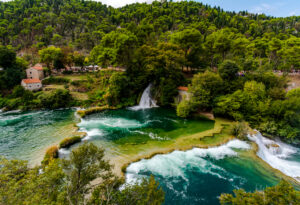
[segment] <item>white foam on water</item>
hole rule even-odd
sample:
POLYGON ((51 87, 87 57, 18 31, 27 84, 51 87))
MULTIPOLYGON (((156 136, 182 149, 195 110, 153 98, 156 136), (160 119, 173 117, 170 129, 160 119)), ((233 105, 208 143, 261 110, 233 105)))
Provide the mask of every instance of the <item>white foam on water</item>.
POLYGON ((100 136, 104 135, 104 132, 101 130, 97 129, 93 129, 89 131, 87 131, 87 135, 92 136, 100 136))
POLYGON ((23 111, 19 110, 12 110, 10 111, 6 111, 5 114, 15 113, 19 113, 23 111))
POLYGON ((257 144, 259 149, 257 153, 257 155, 271 166, 276 169, 280 170, 280 171, 288 176, 292 177, 299 181, 300 173, 300 162, 288 160, 293 154, 299 152, 299 149, 284 143, 279 140, 273 140, 263 137, 257 130, 257 134, 252 135, 248 135, 248 138, 253 141, 257 144))
POLYGON ((162 140, 160 141, 165 140, 170 140, 170 139, 165 137, 161 137, 159 136, 155 133, 150 132, 148 135, 151 139, 158 140, 162 140))
POLYGON ((195 169, 198 169, 200 172, 210 174, 222 179, 231 181, 238 176, 232 176, 228 177, 228 172, 226 175, 226 170, 214 164, 210 161, 204 158, 209 157, 218 160, 222 159, 226 157, 234 157, 238 155, 234 149, 250 149, 250 145, 243 141, 237 140, 233 140, 228 143, 224 145, 218 147, 214 147, 206 149, 194 148, 190 150, 186 151, 175 151, 169 154, 157 155, 150 159, 142 159, 141 161, 130 164, 127 168, 126 173, 126 183, 132 184, 137 182, 143 177, 142 173, 147 172, 151 172, 152 174, 161 176, 164 178, 172 177, 176 178, 178 177, 183 179, 188 184, 189 182, 185 172, 187 166, 191 166, 195 169))
POLYGON ((87 134, 82 140, 82 141, 86 141, 91 139, 92 137, 97 136, 101 136, 105 135, 105 132, 103 130, 99 129, 93 129, 88 131, 86 130, 83 131, 87 133, 87 134))
POLYGON ((170 140, 170 139, 166 137, 162 137, 158 136, 156 133, 148 132, 150 133, 146 132, 145 132, 138 130, 129 131, 132 133, 137 133, 139 134, 148 136, 152 139, 157 140, 162 140, 160 141, 165 140, 170 140))
POLYGON ((139 130, 134 130, 129 132, 136 133, 143 135, 149 135, 147 133, 139 130))
POLYGON ((22 121, 24 118, 42 114, 45 112, 43 111, 38 111, 26 113, 21 113, 21 110, 12 110, 14 111, 10 111, 1 113, 0 118, 0 125, 7 125, 13 122, 22 121))
POLYGON ((162 123, 164 121, 159 120, 155 119, 157 120, 148 120, 142 124, 146 124, 145 125, 155 122, 157 122, 162 123))
POLYGON ((59 153, 59 157, 62 158, 68 156, 70 154, 70 150, 64 148, 60 148, 58 152, 59 153))
POLYGON ((222 145, 218 147, 214 147, 206 149, 201 149, 197 148, 193 149, 193 153, 194 151, 196 155, 200 157, 210 157, 218 160, 221 159, 225 158, 227 156, 237 156, 237 152, 236 152, 232 149, 250 149, 251 147, 250 145, 243 141, 235 139, 231 141, 226 144, 222 145))
POLYGON ((71 107, 76 110, 74 113, 75 118, 77 119, 81 119, 81 118, 77 112, 77 111, 84 110, 86 110, 84 108, 76 107, 71 107))
POLYGON ((82 120, 78 125, 78 126, 83 127, 98 127, 117 128, 138 128, 143 126, 144 125, 135 120, 131 120, 124 118, 117 118, 109 117, 105 117, 100 119, 94 120, 96 119, 88 120, 82 119, 82 120))
POLYGON ((129 109, 133 110, 150 109, 148 108, 159 107, 156 104, 155 100, 152 98, 151 93, 152 84, 150 83, 144 91, 140 100, 139 105, 131 107, 129 107, 129 109))

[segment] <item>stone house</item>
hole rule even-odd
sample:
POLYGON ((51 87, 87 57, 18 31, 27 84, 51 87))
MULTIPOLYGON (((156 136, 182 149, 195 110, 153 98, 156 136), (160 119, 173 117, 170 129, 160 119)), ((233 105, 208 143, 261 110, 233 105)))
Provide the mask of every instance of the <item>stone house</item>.
POLYGON ((26 90, 35 91, 42 89, 42 84, 40 80, 38 79, 23 79, 21 83, 21 84, 26 90))
POLYGON ((27 69, 26 70, 27 78, 30 79, 37 79, 41 80, 44 79, 44 74, 43 67, 40 65, 38 64, 34 66, 27 69))
POLYGON ((188 87, 179 86, 177 89, 178 89, 178 95, 175 99, 175 103, 178 104, 183 100, 186 99, 184 100, 189 100, 191 96, 191 93, 188 92, 188 87))

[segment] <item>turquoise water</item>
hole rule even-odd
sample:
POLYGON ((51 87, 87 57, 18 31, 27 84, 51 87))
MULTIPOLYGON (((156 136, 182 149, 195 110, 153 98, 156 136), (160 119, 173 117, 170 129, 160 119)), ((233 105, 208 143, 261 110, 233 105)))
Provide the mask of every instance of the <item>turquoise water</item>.
POLYGON ((45 149, 50 146, 59 143, 59 141, 68 136, 72 127, 72 123, 75 122, 74 110, 68 109, 62 110, 52 110, 24 112, 19 111, 5 112, 0 113, 0 155, 10 158, 17 159, 28 160, 32 164, 38 164, 43 158, 45 149))
MULTIPOLYGON (((133 183, 143 177, 148 177, 152 174, 158 180, 166 193, 166 204, 218 204, 218 196, 222 193, 230 193, 233 189, 242 188, 248 191, 259 189, 274 185, 280 180, 269 168, 263 167, 247 154, 251 145, 241 141, 233 141, 228 144, 213 148, 205 149, 194 148, 188 151, 177 151, 163 155, 157 155, 150 159, 137 162, 130 165, 127 169, 126 178, 128 183, 133 183)), ((79 123, 80 130, 88 133, 84 141, 92 142, 107 149, 112 157, 122 155, 121 148, 125 152, 127 147, 154 142, 164 143, 171 142, 178 137, 196 133, 213 128, 214 122, 200 119, 186 120, 176 117, 175 111, 159 108, 135 111, 128 109, 107 111, 88 116, 79 123)), ((34 163, 40 162, 44 155, 45 149, 54 144, 58 144, 60 140, 70 135, 74 128, 72 124, 76 122, 73 110, 64 110, 39 111, 31 112, 12 112, 0 113, 0 154, 10 158, 24 159, 34 163)), ((282 153, 275 151, 278 155, 286 154, 290 161, 299 160, 300 153, 299 149, 291 149, 297 151, 285 153, 284 148, 282 153)))
MULTIPOLYGON (((254 159, 247 155, 250 143, 239 141, 233 141, 226 145, 214 148, 206 149, 200 149, 196 148, 185 152, 180 151, 176 151, 169 154, 157 155, 150 159, 133 163, 127 168, 126 177, 127 183, 134 183, 140 179, 152 175, 159 181, 163 189, 166 193, 166 205, 177 204, 219 204, 218 196, 223 193, 231 193, 235 189, 243 188, 247 191, 253 191, 277 184, 281 180, 274 174, 272 169, 264 167, 254 159)), ((112 149, 123 145, 123 147, 139 144, 145 144, 152 141, 171 141, 179 136, 192 134, 213 128, 213 124, 211 121, 187 120, 177 118, 174 111, 160 108, 152 108, 154 109, 139 110, 135 111, 129 109, 108 111, 91 115, 84 119, 78 125, 82 131, 86 131, 88 135, 86 139, 108 149, 111 153, 115 151, 114 155, 122 155, 123 153, 118 150, 112 149)))
POLYGON ((169 205, 180 204, 205 204, 210 205, 219 203, 218 197, 223 193, 231 193, 235 189, 243 188, 247 191, 253 191, 257 189, 262 189, 268 186, 273 186, 279 182, 279 178, 275 176, 271 172, 258 165, 256 161, 248 157, 238 156, 247 148, 247 144, 241 141, 235 140, 226 145, 214 148, 204 149, 195 148, 186 152, 178 151, 163 155, 158 155, 148 160, 142 160, 132 164, 127 168, 126 179, 127 183, 134 183, 144 177, 148 177, 153 174, 159 182, 166 194, 165 204, 169 205))
POLYGON ((101 145, 107 141, 105 149, 110 149, 106 146, 111 146, 113 147, 125 145, 133 145, 147 144, 148 142, 159 141, 163 142, 167 141, 171 141, 178 137, 190 135, 210 129, 214 127, 214 121, 199 119, 187 120, 177 117, 175 111, 161 108, 151 108, 153 109, 137 110, 135 111, 130 109, 110 110, 103 112, 90 115, 83 119, 78 125, 81 131, 87 132, 87 137, 85 140, 101 145))

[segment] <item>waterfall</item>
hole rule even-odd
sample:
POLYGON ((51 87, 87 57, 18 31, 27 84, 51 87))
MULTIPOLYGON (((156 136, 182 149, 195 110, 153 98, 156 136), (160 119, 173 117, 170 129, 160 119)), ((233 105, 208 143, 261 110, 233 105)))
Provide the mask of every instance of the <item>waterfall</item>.
POLYGON ((151 92, 152 84, 150 83, 144 91, 140 100, 139 105, 131 107, 130 109, 135 110, 146 109, 154 107, 159 107, 156 104, 155 100, 153 98, 152 100, 151 92))
POLYGON ((261 133, 257 132, 256 134, 252 135, 248 135, 248 138, 253 141, 257 144, 259 149, 257 153, 258 156, 267 163, 274 168, 279 170, 283 173, 289 176, 294 178, 299 181, 300 179, 300 162, 295 160, 291 159, 293 155, 298 155, 300 152, 300 150, 297 148, 284 143, 279 140, 273 140, 266 138, 261 135, 261 133))

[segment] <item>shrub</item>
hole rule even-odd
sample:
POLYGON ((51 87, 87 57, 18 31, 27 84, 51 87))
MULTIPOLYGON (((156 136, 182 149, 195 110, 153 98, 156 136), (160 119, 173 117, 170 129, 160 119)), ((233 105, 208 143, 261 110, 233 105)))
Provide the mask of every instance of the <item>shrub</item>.
POLYGON ((75 80, 71 82, 71 85, 78 87, 84 85, 84 83, 87 83, 87 80, 75 80))
POLYGON ((239 122, 235 124, 234 124, 231 131, 231 134, 238 138, 238 139, 245 140, 247 139, 248 129, 248 127, 247 123, 243 122, 239 122))
POLYGON ((238 73, 239 69, 239 67, 235 61, 227 60, 226 60, 220 65, 219 69, 219 73, 223 80, 231 80, 236 78, 236 74, 238 73))
POLYGON ((46 152, 44 158, 42 162, 43 165, 48 165, 53 159, 58 158, 58 147, 56 146, 52 146, 50 147, 46 150, 46 152))
POLYGON ((74 72, 71 70, 65 70, 61 73, 66 74, 72 74, 74 72))
POLYGON ((15 86, 12 92, 11 97, 14 98, 23 97, 23 95, 25 91, 25 89, 20 85, 16 85, 18 86, 15 86))
POLYGON ((58 89, 50 93, 44 93, 38 96, 38 98, 40 101, 43 108, 55 109, 60 108, 69 107, 73 103, 73 99, 69 91, 67 90, 58 89))
POLYGON ((73 145, 81 141, 81 137, 79 136, 75 136, 71 137, 68 137, 62 140, 59 145, 59 148, 68 148, 73 145))
POLYGON ((234 194, 222 194, 219 199, 221 204, 221 205, 225 205, 250 204, 291 204, 289 205, 295 204, 293 205, 299 204, 300 198, 300 193, 299 191, 294 189, 294 188, 291 184, 286 181, 281 181, 278 185, 271 187, 269 187, 262 191, 256 191, 252 193, 248 193, 243 190, 244 189, 234 190, 234 194))
POLYGON ((287 98, 296 97, 300 97, 300 88, 295 88, 297 89, 293 89, 289 91, 286 95, 287 98))
POLYGON ((176 111, 177 115, 178 116, 183 118, 187 118, 190 114, 192 111, 193 110, 191 105, 189 101, 185 100, 184 100, 182 101, 178 104, 176 111))
POLYGON ((67 85, 66 83, 64 86, 65 89, 68 89, 69 87, 68 83, 67 85))
POLYGON ((65 84, 70 82, 70 80, 66 78, 60 77, 51 77, 53 76, 50 77, 45 79, 41 82, 45 85, 54 84, 65 84))

